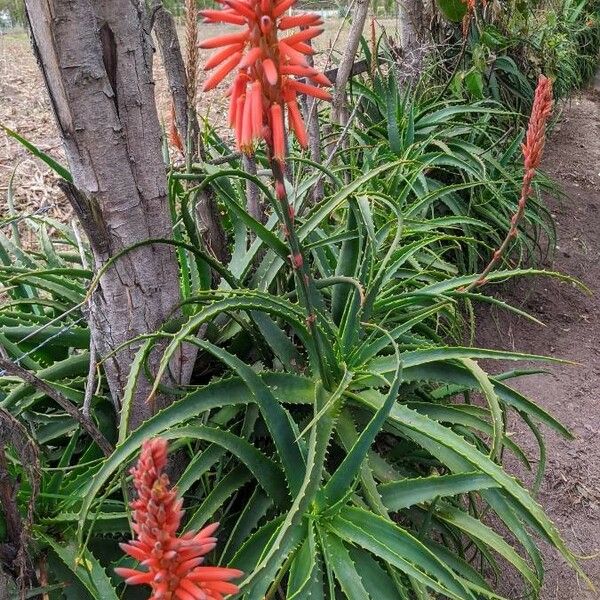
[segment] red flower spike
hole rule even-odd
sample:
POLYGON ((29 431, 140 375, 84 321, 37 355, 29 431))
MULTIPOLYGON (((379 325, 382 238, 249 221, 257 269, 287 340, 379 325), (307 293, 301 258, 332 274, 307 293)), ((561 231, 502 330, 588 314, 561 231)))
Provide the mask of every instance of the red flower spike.
POLYGON ((249 32, 241 32, 243 33, 226 34, 219 36, 200 42, 199 47, 205 49, 212 49, 224 46, 246 42, 249 37, 249 32))
POLYGON ((223 10, 217 10, 207 9, 199 11, 199 14, 205 18, 205 22, 217 22, 228 23, 238 25, 244 25, 245 21, 244 17, 234 13, 223 10))
POLYGON ((290 8, 294 5, 296 0, 282 0, 276 4, 273 13, 275 17, 279 17, 282 15, 290 8))
POLYGON ((115 572, 124 579, 128 585, 148 585, 153 589, 149 600, 223 600, 224 594, 236 594, 240 589, 230 581, 241 576, 242 572, 237 569, 203 566, 205 555, 215 547, 216 539, 213 535, 218 527, 218 523, 212 524, 197 533, 189 532, 180 536, 176 534, 183 515, 182 500, 177 498, 176 490, 170 487, 169 479, 163 472, 167 459, 167 442, 161 438, 144 442, 137 465, 131 471, 138 498, 131 503, 133 511, 133 530, 138 536, 128 544, 120 544, 123 551, 139 561, 146 571, 127 568, 116 568, 115 572))
POLYGON ((318 86, 328 87, 332 84, 325 76, 309 66, 305 56, 315 52, 307 42, 322 33, 322 19, 316 14, 284 15, 296 0, 217 0, 224 7, 221 11, 205 10, 201 13, 207 22, 236 24, 243 28, 240 33, 230 33, 200 42, 200 48, 220 48, 206 63, 205 70, 215 69, 215 73, 205 82, 205 88, 212 88, 225 78, 237 66, 238 72, 230 89, 229 123, 235 130, 238 148, 245 152, 253 152, 255 144, 261 137, 268 144, 270 156, 279 161, 286 160, 285 122, 296 136, 301 146, 307 146, 306 128, 297 104, 296 94, 306 94, 325 100, 330 100, 330 94, 318 86), (306 28, 279 40, 279 33, 296 27, 306 28), (288 111, 288 118, 284 119, 283 109, 288 111), (302 78, 306 81, 296 81, 294 77, 302 78))
POLYGON ((300 42, 305 42, 316 37, 321 34, 325 30, 317 28, 310 27, 285 38, 282 41, 288 45, 293 46, 300 42))
POLYGON ((553 101, 551 80, 541 74, 536 88, 533 105, 525 141, 522 147, 526 169, 538 169, 545 144, 545 130, 547 122, 552 111, 553 101))
POLYGON ((244 2, 241 2, 237 0, 224 0, 223 3, 231 7, 233 11, 238 13, 241 15, 246 17, 251 20, 255 20, 256 16, 252 9, 244 2))
POLYGON ((287 103, 290 125, 293 130, 300 145, 305 149, 308 145, 308 138, 305 126, 296 101, 287 103))
POLYGON ((236 137, 238 148, 241 148, 242 141, 243 121, 243 117, 246 99, 245 94, 240 96, 237 100, 237 102, 235 114, 236 118, 235 125, 235 129, 236 137))
POLYGON ((297 42, 295 43, 287 46, 305 55, 311 55, 315 52, 313 48, 309 45, 303 42, 297 42))
POLYGON ((290 88, 291 88, 301 93, 319 98, 325 100, 331 100, 331 95, 327 91, 322 89, 299 81, 293 80, 289 80, 288 84, 290 88))
POLYGON ((304 55, 297 50, 289 46, 282 41, 278 42, 278 47, 281 54, 283 54, 288 63, 309 67, 309 65, 304 55))
POLYGON ((184 153, 184 147, 183 142, 176 123, 176 119, 175 106, 173 100, 171 103, 170 118, 169 133, 168 137, 170 145, 176 148, 179 152, 184 153))
POLYGON ((241 150, 247 154, 251 154, 253 150, 253 101, 255 96, 252 94, 247 94, 242 117, 242 132, 240 146, 241 150))
POLYGON ((278 74, 277 69, 273 61, 268 57, 263 63, 263 70, 268 83, 272 86, 276 86, 278 79, 278 74))
POLYGON ((239 63, 239 68, 244 69, 250 67, 252 67, 263 54, 263 50, 260 48, 254 48, 249 51, 239 63))
POLYGON ((252 97, 252 136, 253 140, 258 140, 261 138, 263 126, 262 94, 261 85, 259 81, 255 81, 252 85, 251 93, 252 97))

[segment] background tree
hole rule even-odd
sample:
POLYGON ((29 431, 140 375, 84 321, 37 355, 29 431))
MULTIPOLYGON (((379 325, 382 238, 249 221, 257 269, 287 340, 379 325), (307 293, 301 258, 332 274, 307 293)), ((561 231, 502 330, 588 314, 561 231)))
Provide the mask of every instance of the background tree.
MULTIPOLYGON (((42 71, 73 178, 62 185, 89 238, 97 269, 128 247, 154 239, 172 237, 166 192, 166 175, 161 149, 161 132, 155 104, 149 19, 143 3, 125 3, 114 0, 26 0, 25 5, 35 53, 42 71)), ((137 336, 154 331, 173 315, 180 300, 177 262, 172 248, 163 244, 148 244, 137 247, 115 261, 104 273, 90 303, 89 314, 93 343, 101 357, 107 357, 122 344, 137 336)), ((129 344, 103 363, 113 399, 118 408, 136 349, 129 344)), ((135 391, 130 423, 132 429, 151 413, 154 407, 146 402, 147 389, 141 383, 135 391)), ((181 355, 172 366, 174 377, 180 382, 186 380, 188 370, 181 355)))

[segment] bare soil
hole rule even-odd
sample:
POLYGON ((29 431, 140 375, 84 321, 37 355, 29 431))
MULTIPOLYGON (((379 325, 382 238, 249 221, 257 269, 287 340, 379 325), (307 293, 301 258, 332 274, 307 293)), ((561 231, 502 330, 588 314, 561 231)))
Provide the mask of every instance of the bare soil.
MULTIPOLYGON (((600 591, 600 315, 597 307, 600 290, 600 79, 590 89, 575 97, 565 106, 559 123, 548 142, 543 168, 562 188, 565 197, 547 200, 556 221, 558 233, 558 248, 551 269, 576 277, 590 289, 590 295, 585 295, 572 284, 545 277, 526 278, 506 286, 498 295, 544 322, 544 326, 495 310, 483 309, 479 312, 477 345, 528 352, 574 361, 575 365, 548 366, 549 373, 520 378, 514 387, 535 400, 569 427, 576 439, 570 442, 547 430, 548 460, 547 473, 539 494, 539 501, 556 524, 575 553, 583 558, 582 566, 600 591)), ((543 600, 590 600, 600 598, 600 592, 588 589, 556 553, 547 548, 547 573, 542 595, 543 600)), ((515 437, 534 458, 537 444, 526 432, 526 426, 515 421, 511 430, 515 437)), ((503 591, 510 599, 520 598, 520 589, 507 577, 503 591)), ((514 470, 527 481, 531 479, 515 465, 514 470)))

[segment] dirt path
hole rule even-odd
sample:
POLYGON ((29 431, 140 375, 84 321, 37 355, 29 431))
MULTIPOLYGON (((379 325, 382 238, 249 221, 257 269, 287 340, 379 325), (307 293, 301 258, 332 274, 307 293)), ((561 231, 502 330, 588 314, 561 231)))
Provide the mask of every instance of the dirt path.
MULTIPOLYGON (((577 438, 571 443, 547 431, 548 455, 547 475, 538 498, 577 555, 595 557, 583 562, 584 568, 599 591, 589 591, 554 552, 547 551, 547 576, 542 596, 543 600, 590 600, 600 598, 600 315, 598 308, 600 295, 600 74, 594 87, 572 100, 565 108, 560 122, 548 143, 544 169, 559 183, 566 194, 564 198, 550 201, 550 207, 557 221, 558 247, 552 268, 580 279, 592 290, 592 296, 585 296, 571 285, 546 278, 523 279, 502 292, 502 297, 517 306, 525 309, 545 323, 545 327, 492 310, 480 310, 478 345, 550 355, 575 361, 579 366, 550 367, 551 375, 530 376, 520 380, 515 386, 551 412, 570 428, 577 438)), ((514 422, 512 430, 534 457, 535 442, 525 436, 525 427, 514 422)), ((511 599, 519 598, 519 592, 508 580, 503 591, 511 599)))

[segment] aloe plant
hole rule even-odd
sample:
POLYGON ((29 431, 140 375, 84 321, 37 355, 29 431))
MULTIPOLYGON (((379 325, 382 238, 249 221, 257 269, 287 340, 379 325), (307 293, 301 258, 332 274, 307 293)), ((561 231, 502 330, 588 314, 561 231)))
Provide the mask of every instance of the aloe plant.
MULTIPOLYGON (((346 130, 350 140, 323 167, 294 151, 287 161, 288 178, 283 178, 282 161, 271 149, 255 154, 261 176, 246 173, 226 142, 207 126, 203 134, 207 161, 169 168, 168 184, 174 239, 150 239, 120 251, 96 273, 88 270, 89 250, 72 229, 42 216, 9 216, 0 226, 32 226, 39 239, 39 248, 22 248, 17 237, 0 236, 0 284, 9 299, 0 306, 0 343, 10 357, 82 411, 115 448, 105 453, 50 394, 8 373, 0 381, 0 408, 21 423, 38 455, 23 467, 15 445, 5 451, 10 476, 23 478, 18 504, 34 506, 31 553, 43 578, 38 589, 52 598, 139 598, 112 570, 130 574, 136 562, 122 553, 117 542, 130 539, 129 466, 147 440, 158 437, 171 441, 172 477, 185 508, 184 533, 220 520, 219 544, 207 557, 210 562, 243 571, 239 598, 424 599, 432 596, 459 599, 501 598, 493 577, 510 565, 531 597, 538 597, 545 573, 538 540, 551 544, 583 578, 577 559, 534 498, 545 468, 544 426, 569 439, 571 433, 543 408, 511 387, 511 379, 531 373, 517 369, 490 375, 477 361, 548 361, 545 357, 475 348, 464 342, 473 303, 487 302, 532 318, 480 289, 480 269, 509 232, 522 176, 517 154, 522 135, 505 134, 514 117, 498 103, 443 101, 418 87, 400 93, 393 75, 380 68, 352 87, 355 121, 346 130), (178 258, 181 304, 161 330, 125 342, 134 357, 119 410, 112 404, 101 365, 90 359, 86 304, 104 272, 141 245, 172 245, 178 258), (204 249, 194 206, 209 186, 222 213, 230 242, 230 260, 219 261, 204 249), (513 414, 531 428, 540 448, 531 491, 503 468, 508 453, 533 472, 531 461, 507 429, 513 414), (174 402, 130 432, 129 424, 136 389, 173 396, 174 402), (174 356, 184 344, 197 346, 199 359, 190 385, 175 387, 167 376, 174 356), (271 208, 263 224, 245 211, 245 183, 253 183, 271 208), (324 199, 313 205, 311 190, 322 179, 324 199), (510 540, 501 537, 494 525, 501 521, 513 534, 510 540)), ((524 210, 530 225, 500 270, 485 273, 488 282, 548 273, 508 263, 534 257, 542 230, 552 239, 553 230, 541 201, 533 199, 524 210)), ((66 180, 69 172, 30 145, 30 149, 66 180)))

